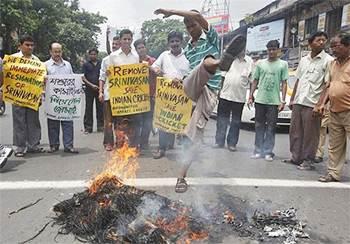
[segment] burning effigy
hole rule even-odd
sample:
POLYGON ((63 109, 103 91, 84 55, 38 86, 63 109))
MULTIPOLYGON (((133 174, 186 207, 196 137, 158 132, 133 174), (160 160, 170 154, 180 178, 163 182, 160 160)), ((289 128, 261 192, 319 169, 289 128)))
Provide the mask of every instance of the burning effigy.
POLYGON ((235 200, 224 205, 214 206, 206 206, 207 215, 203 216, 195 208, 186 206, 182 202, 171 200, 152 191, 140 189, 123 183, 123 180, 136 178, 136 171, 139 167, 137 161, 138 153, 137 149, 129 146, 126 139, 123 144, 115 151, 110 161, 106 164, 105 169, 92 180, 88 188, 84 191, 76 194, 71 198, 57 204, 52 208, 56 215, 53 222, 60 226, 58 234, 72 234, 81 242, 98 243, 190 243, 194 241, 213 243, 221 242, 223 237, 234 233, 241 237, 272 243, 281 243, 292 244, 297 242, 298 238, 308 238, 307 234, 303 232, 304 225, 296 219, 296 210, 292 209, 270 213, 255 212, 251 218, 247 217, 247 207, 241 199, 235 200))

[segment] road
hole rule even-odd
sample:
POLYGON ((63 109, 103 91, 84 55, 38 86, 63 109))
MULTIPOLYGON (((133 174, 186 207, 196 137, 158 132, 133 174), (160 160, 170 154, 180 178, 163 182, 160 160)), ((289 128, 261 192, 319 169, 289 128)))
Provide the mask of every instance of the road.
MULTIPOLYGON (((272 163, 261 160, 253 160, 249 158, 253 150, 254 131, 242 129, 237 152, 230 152, 225 149, 213 149, 215 129, 215 120, 211 120, 207 126, 203 146, 189 172, 189 181, 191 185, 187 193, 181 194, 174 193, 174 185, 180 165, 181 150, 178 146, 173 150, 168 152, 165 158, 154 160, 151 153, 157 146, 157 136, 151 136, 151 149, 142 153, 139 158, 140 167, 135 183, 137 187, 153 190, 157 193, 173 200, 180 200, 189 205, 200 208, 204 204, 214 205, 232 197, 237 197, 254 209, 273 210, 293 207, 297 209, 298 218, 307 223, 307 232, 311 234, 311 239, 300 243, 350 243, 350 173, 349 164, 344 168, 343 183, 323 184, 317 182, 318 177, 325 172, 325 163, 318 164, 315 171, 299 171, 294 166, 281 163, 281 159, 289 157, 288 133, 282 132, 277 134, 275 148, 276 158, 272 163)), ((82 134, 82 121, 75 121, 75 145, 81 153, 77 155, 71 155, 60 152, 51 155, 47 153, 27 156, 22 159, 12 157, 0 172, 0 243, 17 243, 32 237, 53 215, 52 206, 60 201, 71 197, 74 193, 79 192, 86 186, 86 182, 103 169, 104 164, 111 155, 103 151, 102 142, 102 133, 95 132, 88 135, 82 134), (7 214, 40 198, 44 198, 33 206, 10 216, 7 214)), ((10 105, 5 115, 0 117, 0 141, 4 144, 12 144, 12 119, 10 105)), ((55 243, 54 239, 58 231, 58 226, 50 226, 30 243, 55 243)), ((247 239, 238 237, 233 233, 221 238, 220 243, 258 243, 247 239)), ((46 119, 41 111, 42 132, 43 136, 42 145, 48 147, 46 119)), ((72 235, 60 236, 55 240, 59 243, 79 243, 72 235)))

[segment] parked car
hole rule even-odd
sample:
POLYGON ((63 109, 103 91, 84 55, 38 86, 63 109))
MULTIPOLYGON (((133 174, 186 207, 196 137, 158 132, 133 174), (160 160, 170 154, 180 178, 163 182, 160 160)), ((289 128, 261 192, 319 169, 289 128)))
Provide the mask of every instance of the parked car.
MULTIPOLYGON (((278 117, 277 124, 283 126, 288 126, 290 125, 291 115, 292 111, 290 110, 288 106, 293 90, 296 80, 297 80, 296 75, 296 71, 294 70, 289 70, 289 77, 287 83, 286 105, 283 111, 281 111, 278 115, 278 117)), ((248 107, 247 103, 246 103, 243 108, 242 115, 242 123, 252 124, 255 123, 255 110, 254 105, 249 107, 248 107)), ((211 117, 216 118, 217 114, 217 106, 216 106, 211 117)), ((247 91, 246 100, 248 101, 250 91, 248 89, 247 91)), ((257 92, 258 91, 255 91, 255 96, 257 92)))

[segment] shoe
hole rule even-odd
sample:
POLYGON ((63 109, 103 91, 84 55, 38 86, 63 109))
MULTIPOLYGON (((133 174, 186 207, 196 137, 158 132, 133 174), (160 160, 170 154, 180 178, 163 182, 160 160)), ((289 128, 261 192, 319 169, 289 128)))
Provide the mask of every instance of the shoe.
POLYGON ((338 182, 340 181, 336 179, 330 174, 328 174, 324 176, 320 176, 318 180, 319 181, 324 183, 333 182, 338 182))
POLYGON ((229 151, 233 152, 237 151, 237 149, 235 145, 229 145, 228 148, 229 151))
POLYGON ((71 148, 65 148, 64 151, 66 153, 78 154, 80 152, 76 150, 77 149, 71 148))
POLYGON ((313 161, 307 160, 306 159, 303 163, 296 167, 300 170, 314 170, 315 168, 314 164, 313 166, 313 161))
POLYGON ((49 150, 46 152, 50 153, 53 153, 59 150, 59 146, 50 146, 49 150))
POLYGON ((245 49, 246 43, 246 39, 245 37, 241 35, 238 35, 234 37, 228 45, 220 60, 219 67, 221 71, 228 71, 230 68, 232 63, 237 56, 239 54, 245 49))
POLYGON ((253 159, 257 159, 262 158, 262 155, 258 153, 253 154, 250 158, 253 159))
POLYGON ((85 129, 83 133, 85 134, 89 134, 93 132, 91 131, 93 130, 85 129))
POLYGON ((314 162, 315 163, 319 163, 323 162, 323 157, 317 157, 319 156, 315 157, 314 162))
POLYGON ((113 146, 109 144, 105 145, 105 150, 108 151, 112 151, 113 150, 113 146))
POLYGON ((183 193, 187 191, 188 187, 188 185, 185 179, 186 178, 178 178, 177 181, 175 188, 175 192, 178 193, 183 193))
POLYGON ((266 160, 264 161, 272 162, 274 159, 272 155, 268 154, 266 155, 265 155, 264 159, 266 160))
POLYGON ((27 153, 44 153, 45 151, 45 149, 40 147, 36 147, 32 148, 29 148, 27 151, 27 153))
POLYGON ((15 152, 14 156, 15 154, 15 157, 24 157, 25 155, 25 153, 20 151, 16 152, 15 152))
POLYGON ((160 149, 158 151, 153 154, 153 158, 155 159, 159 159, 165 156, 165 151, 160 149))
POLYGON ((216 144, 212 147, 215 149, 219 149, 224 148, 224 145, 220 144, 216 144))
POLYGON ((7 162, 8 157, 10 157, 12 155, 13 151, 13 149, 8 147, 4 147, 2 151, 1 150, 0 159, 0 168, 3 168, 7 162))

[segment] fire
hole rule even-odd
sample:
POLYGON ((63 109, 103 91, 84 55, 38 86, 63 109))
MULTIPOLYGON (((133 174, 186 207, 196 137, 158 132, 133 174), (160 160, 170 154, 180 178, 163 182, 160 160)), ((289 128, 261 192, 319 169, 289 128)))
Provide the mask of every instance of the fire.
POLYGON ((234 222, 235 218, 235 215, 230 211, 228 210, 224 212, 224 222, 230 224, 232 224, 234 222))
POLYGON ((90 194, 96 193, 100 187, 108 183, 109 184, 111 183, 120 188, 123 184, 123 180, 128 179, 136 179, 136 172, 139 168, 137 160, 138 152, 137 148, 129 147, 127 136, 122 132, 117 132, 117 138, 118 142, 123 141, 123 144, 113 152, 112 158, 106 164, 103 171, 94 178, 90 184, 89 189, 90 194))

